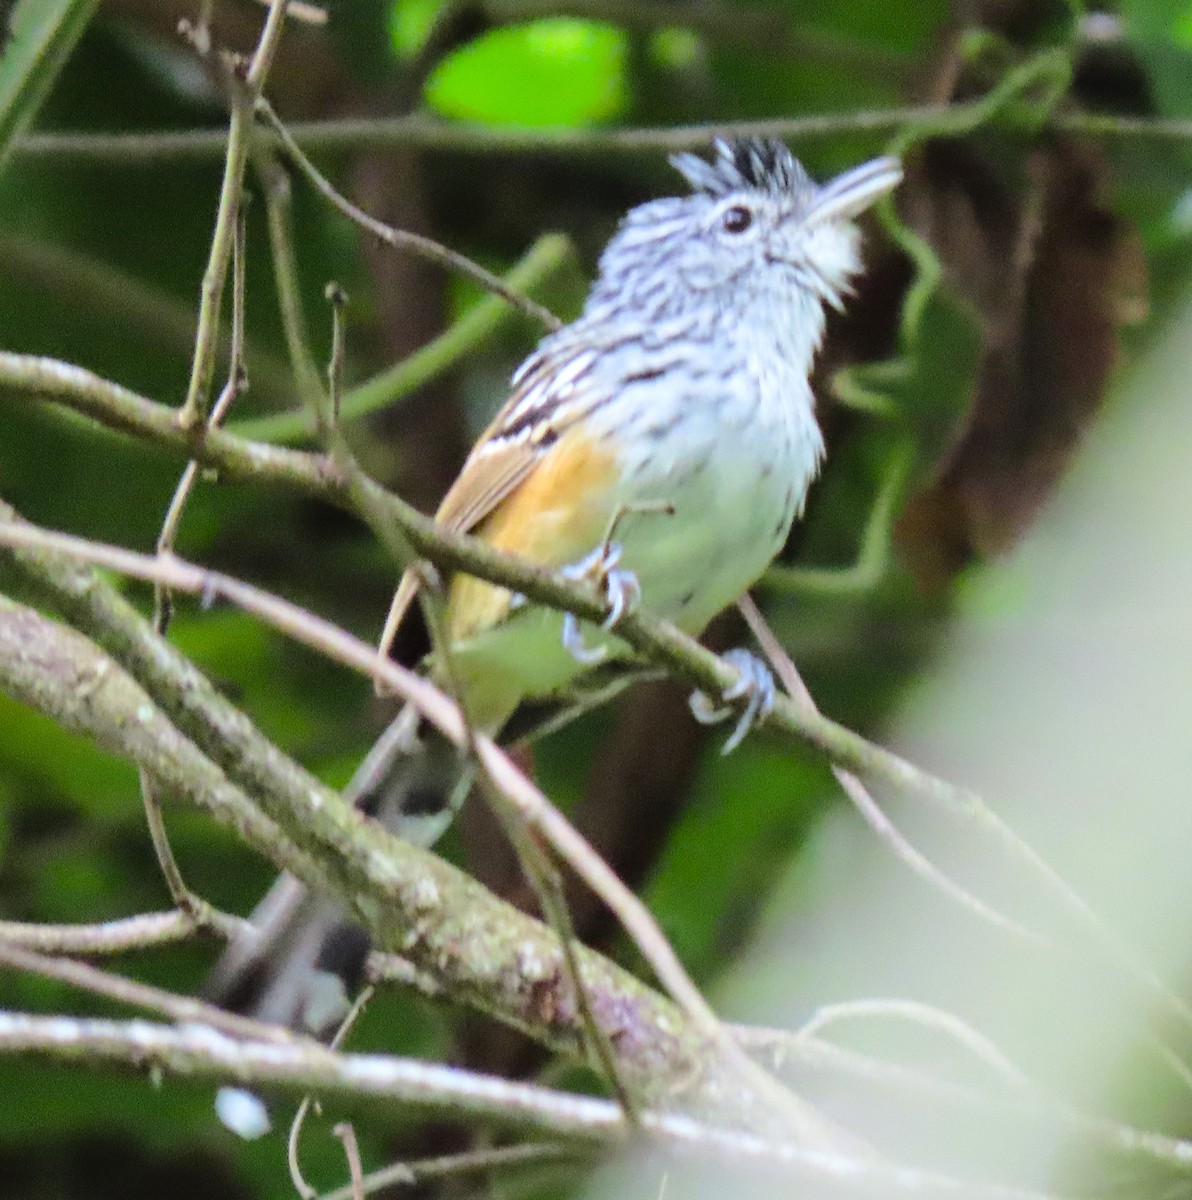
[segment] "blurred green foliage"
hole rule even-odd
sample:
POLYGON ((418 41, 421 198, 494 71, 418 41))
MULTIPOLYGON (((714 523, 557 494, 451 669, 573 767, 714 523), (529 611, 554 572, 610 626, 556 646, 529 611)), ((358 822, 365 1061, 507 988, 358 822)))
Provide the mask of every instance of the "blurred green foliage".
POLYGON ((436 67, 425 87, 425 99, 433 109, 448 117, 479 121, 494 125, 579 127, 612 118, 624 109, 627 38, 619 29, 605 23, 557 18, 494 30, 456 51, 436 67))
MULTIPOLYGON (((763 0, 701 4, 688 26, 680 5, 642 3, 622 24, 613 5, 526 5, 515 23, 483 22, 424 63, 420 58, 453 7, 416 0, 328 0, 329 31, 291 30, 276 75, 277 107, 294 115, 389 114, 397 96, 411 94, 415 110, 492 126, 575 128, 722 121, 895 106, 942 38, 949 7, 943 0, 763 0)), ((190 349, 182 330, 195 309, 221 174, 218 161, 159 161, 150 166, 58 161, 13 154, 0 177, 0 346, 77 362, 166 403, 184 395, 190 349)), ((208 1198, 291 1195, 278 1140, 242 1148, 212 1122, 206 1089, 58 1073, 0 1062, 0 1172, 6 1197, 158 1196, 170 1162, 202 1156, 188 1192, 208 1198), (95 1136, 122 1146, 121 1173, 96 1164, 95 1136)), ((7 918, 92 922, 166 906, 167 896, 148 845, 134 771, 0 697, 0 907, 7 918)), ((754 739, 727 761, 710 745, 644 891, 696 978, 709 984, 746 938, 770 885, 836 791, 823 764, 754 739)), ((423 214, 429 233, 503 271, 544 229, 566 229, 588 267, 625 207, 674 185, 659 153, 568 159, 428 153, 329 155, 324 165, 350 194, 393 167, 394 212, 423 214)), ((91 25, 51 92, 55 59, 13 50, 0 66, 0 148, 48 91, 39 129, 138 131, 218 125, 223 103, 169 29, 178 16, 196 16, 197 0, 151 20, 139 5, 111 3, 91 25), (13 88, 13 72, 43 62, 13 88)), ((886 390, 897 421, 836 409, 830 416, 833 456, 790 553, 799 564, 848 565, 894 449, 909 431, 923 475, 947 445, 971 392, 978 319, 946 291, 928 300, 913 357, 886 390)), ((179 552, 264 584, 372 638, 380 629, 394 569, 364 530, 334 512, 259 489, 201 484, 183 521, 179 552)), ((5 400, 0 410, 0 494, 34 521, 139 549, 151 548, 180 467, 150 450, 62 415, 5 400)), ((183 601, 171 635, 283 748, 336 784, 346 779, 383 719, 365 684, 232 611, 199 612, 183 601)), ((865 594, 776 599, 767 611, 826 712, 875 733, 900 692, 930 658, 950 605, 948 594, 923 597, 898 568, 865 594)), ((370 254, 343 219, 296 186, 300 257, 308 319, 321 353, 329 341, 322 286, 335 278, 352 293, 349 376, 361 380, 389 365, 394 323, 455 317, 478 298, 466 287, 396 298, 383 292, 370 254)), ((1168 216, 1186 184, 1188 159, 1183 145, 1113 142, 1122 210, 1139 222, 1161 299, 1190 274, 1189 227, 1168 216)), ((247 912, 269 880, 270 868, 197 813, 168 809, 173 846, 190 885, 216 905, 247 912)), ((1157 116, 1187 114, 1192 53, 1192 4, 1126 0, 1120 5, 1130 51, 1151 81, 1157 116)), ((260 204, 249 207, 248 322, 251 388, 240 416, 290 405, 260 204)), ((353 1043, 440 1058, 450 1053, 452 1014, 390 995, 372 1007, 353 1043)), ((523 321, 449 373, 445 392, 481 420, 500 402, 505 378, 537 336, 523 321)), ((561 800, 577 799, 611 718, 596 714, 542 748, 543 777, 561 800)), ((198 944, 121 960, 118 968, 180 991, 197 987, 214 948, 198 944)), ((59 986, 4 975, 0 1004, 52 1011, 104 1010, 59 986)), ((879 134, 851 133, 799 147, 813 171, 824 174, 882 147, 879 134)), ((344 1179, 341 1148, 316 1119, 303 1151, 312 1179, 329 1186, 344 1179)), ((367 461, 406 476, 418 468, 378 426, 352 430, 367 461)), ((366 1166, 380 1165, 404 1125, 390 1114, 359 1121, 366 1166)), ((1077 5, 1066 5, 1017 55, 1061 39, 1075 46, 1077 5)), ((553 299, 573 310, 578 290, 566 284, 553 299)), ((20 0, 17 21, 30 19, 38 0, 20 0)), ((86 5, 39 6, 78 15, 86 5)), ((225 2, 242 18, 256 6, 225 2)))

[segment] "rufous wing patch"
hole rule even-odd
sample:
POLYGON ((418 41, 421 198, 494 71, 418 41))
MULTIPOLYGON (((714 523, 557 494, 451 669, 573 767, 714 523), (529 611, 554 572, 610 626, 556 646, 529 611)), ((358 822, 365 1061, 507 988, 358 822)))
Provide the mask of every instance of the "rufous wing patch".
MULTIPOLYGON (((579 559, 594 549, 604 533, 613 509, 618 467, 616 456, 606 445, 596 443, 577 424, 540 455, 532 470, 477 528, 477 534, 497 548, 539 564, 557 567, 579 559)), ((453 640, 463 640, 501 621, 508 614, 510 593, 471 576, 459 575, 452 584, 448 610, 448 630, 453 640)))

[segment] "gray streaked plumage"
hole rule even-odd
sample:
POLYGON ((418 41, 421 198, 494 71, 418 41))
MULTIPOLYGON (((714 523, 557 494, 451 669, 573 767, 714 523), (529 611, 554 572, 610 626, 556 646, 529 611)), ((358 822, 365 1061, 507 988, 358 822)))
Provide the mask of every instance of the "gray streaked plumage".
MULTIPOLYGON (((861 265, 854 216, 895 185, 901 172, 893 159, 877 159, 821 187, 810 178, 785 145, 775 140, 716 141, 712 160, 681 153, 670 160, 693 188, 690 194, 651 201, 628 212, 601 256, 597 278, 578 319, 544 339, 513 376, 511 396, 475 446, 436 518, 448 528, 471 531, 493 515, 576 428, 617 464, 607 494, 584 494, 584 545, 561 544, 529 555, 549 567, 577 561, 592 551, 614 513, 629 510, 615 532, 623 565, 637 579, 644 607, 695 634, 747 589, 780 551, 820 464, 824 448, 808 379, 823 334, 826 305, 839 307, 861 265)), ((585 667, 559 638, 562 617, 530 606, 516 607, 505 597, 495 619, 470 626, 452 643, 456 675, 485 696, 486 709, 469 690, 470 712, 485 711, 482 728, 496 734, 520 703, 583 690, 585 667)), ((352 974, 317 933, 343 920, 325 906, 306 903, 293 880, 286 883, 290 917, 270 937, 302 953, 302 963, 274 964, 266 941, 228 951, 215 994, 227 996, 252 972, 255 1011, 314 1016, 323 1027, 346 1007, 346 990, 326 977, 352 974)), ((352 799, 412 840, 429 845, 462 793, 459 757, 430 731, 417 755, 412 718, 405 713, 366 761, 348 791, 352 799), (424 761, 428 747, 438 763, 429 775, 424 761)), ((585 628, 585 636, 609 654, 599 680, 606 695, 610 662, 628 649, 610 632, 585 628)), ((387 634, 415 594, 416 584, 408 577, 397 596, 387 634)))

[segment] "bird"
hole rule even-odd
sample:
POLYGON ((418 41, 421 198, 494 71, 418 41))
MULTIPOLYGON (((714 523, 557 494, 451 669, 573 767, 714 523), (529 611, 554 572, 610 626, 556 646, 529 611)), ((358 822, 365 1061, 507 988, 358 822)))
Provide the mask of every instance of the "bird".
MULTIPOLYGON (((509 396, 475 444, 435 515, 439 525, 596 587, 609 603, 609 618, 601 626, 530 603, 510 590, 462 573, 449 581, 443 625, 451 662, 428 661, 430 676, 454 687, 474 728, 510 738, 522 709, 576 711, 617 689, 633 656, 616 632, 616 621, 639 605, 694 636, 749 589, 783 548, 825 454, 809 378, 830 309, 841 309, 862 266, 857 217, 900 182, 899 160, 880 156, 819 185, 780 139, 715 139, 710 159, 687 151, 669 159, 691 191, 642 203, 625 215, 599 259, 596 279, 577 319, 546 335, 513 375, 509 396)), ((324 1035, 343 1017, 367 950, 367 939, 328 900, 310 895, 297 880, 284 876, 253 917, 262 930, 248 945, 231 944, 214 972, 207 994, 257 1016, 324 1035)), ((374 746, 344 795, 404 837, 432 845, 468 792, 470 777, 461 754, 405 710, 374 746)), ((740 677, 721 699, 742 709, 730 749, 774 700, 774 681, 760 660, 742 649, 726 655, 740 677)), ((401 579, 380 645, 384 654, 423 584, 417 569, 401 579)), ((704 721, 723 715, 719 703, 697 693, 692 710, 704 721)))

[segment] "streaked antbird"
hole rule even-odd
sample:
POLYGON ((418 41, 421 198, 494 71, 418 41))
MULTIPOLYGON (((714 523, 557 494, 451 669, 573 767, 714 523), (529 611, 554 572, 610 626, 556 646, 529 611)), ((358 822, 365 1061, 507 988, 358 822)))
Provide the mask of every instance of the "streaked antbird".
MULTIPOLYGON (((600 259, 598 277, 578 319, 544 339, 514 375, 511 395, 474 447, 438 512, 438 521, 527 559, 597 583, 610 600, 610 621, 601 629, 539 607, 473 577, 458 576, 450 585, 446 624, 456 680, 474 725, 495 735, 513 728, 515 714, 529 701, 577 708, 608 691, 630 649, 616 637, 615 618, 636 603, 695 635, 748 588, 781 550, 824 455, 808 374, 824 333, 826 306, 839 308, 861 266, 856 217, 901 180, 898 160, 879 157, 819 187, 780 141, 717 141, 711 161, 686 153, 671 160, 693 189, 689 195, 654 200, 629 211, 600 259)), ((210 995, 267 1019, 324 1034, 343 1017, 368 941, 329 900, 310 896, 295 879, 282 878, 254 915, 260 935, 232 945, 212 976, 210 995)), ((404 836, 430 845, 467 792, 466 765, 456 751, 406 711, 378 742, 348 788, 351 799, 404 836)), ((743 709, 732 745, 772 700, 773 684, 763 665, 742 650, 732 652, 741 680, 725 697, 743 709)), ((386 630, 385 647, 418 590, 415 575, 402 580, 386 630)), ((220 1104, 229 1111, 239 1102, 225 1093, 220 1104)), ((696 714, 713 711, 701 697, 696 714)))

